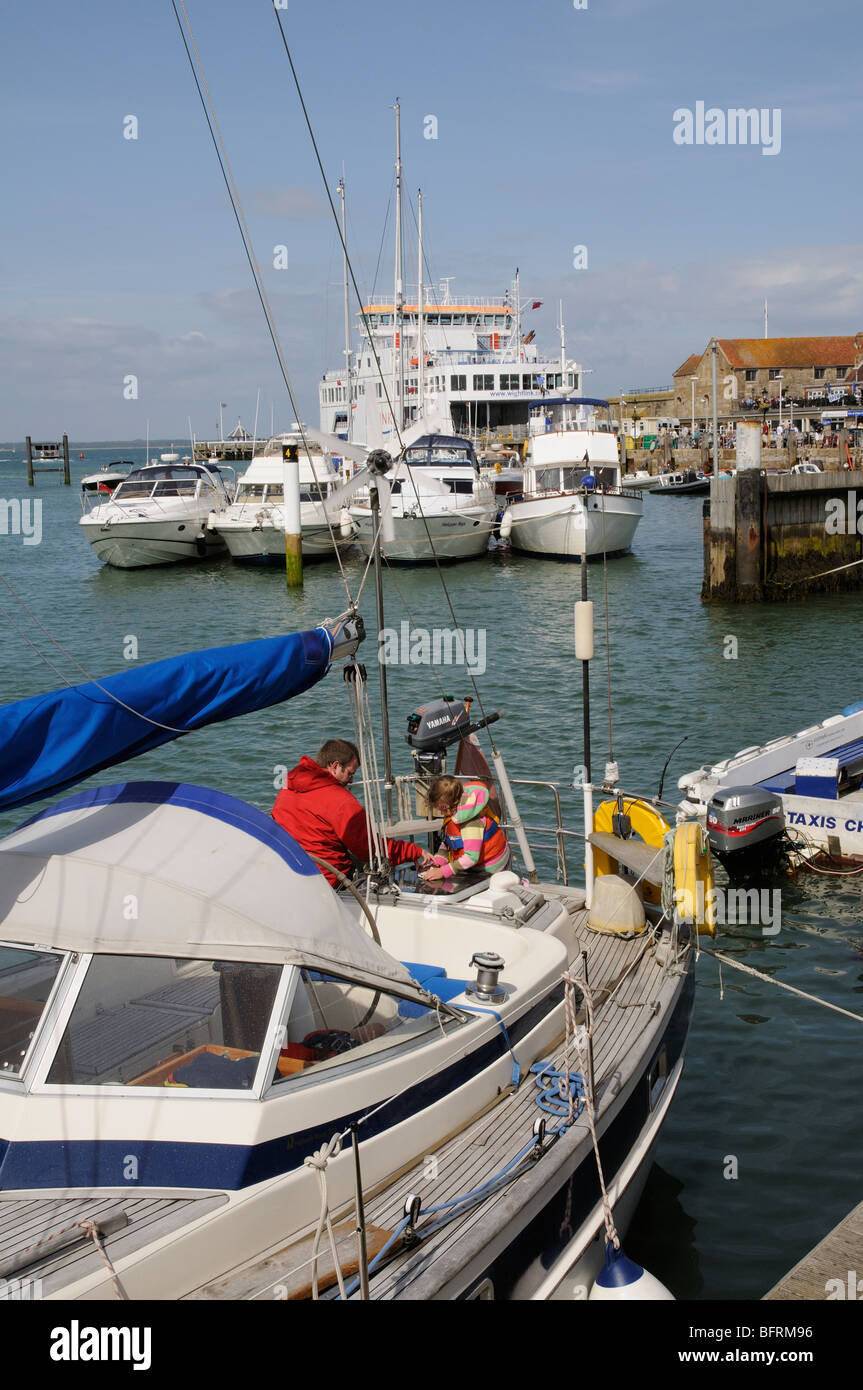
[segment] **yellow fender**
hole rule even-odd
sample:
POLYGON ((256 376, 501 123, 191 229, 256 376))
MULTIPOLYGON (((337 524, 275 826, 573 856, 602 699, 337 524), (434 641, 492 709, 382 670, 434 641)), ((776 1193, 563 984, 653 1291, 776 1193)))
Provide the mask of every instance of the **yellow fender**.
MULTIPOLYGON (((671 828, 659 811, 648 803, 641 800, 623 798, 623 812, 630 817, 633 831, 645 844, 657 848, 662 848, 665 835, 671 828)), ((595 811, 593 827, 595 831, 609 834, 613 834, 613 816, 618 812, 618 801, 613 799, 601 803, 595 811)), ((618 873, 618 862, 604 852, 595 848, 593 852, 594 872, 595 876, 618 873)), ((642 883, 644 901, 657 905, 661 905, 661 890, 653 884, 642 883)))
POLYGON ((676 829, 673 845, 673 860, 676 909, 682 920, 695 925, 697 931, 704 931, 712 937, 716 935, 716 912, 714 882, 710 847, 706 836, 697 822, 689 821, 679 825, 676 829))

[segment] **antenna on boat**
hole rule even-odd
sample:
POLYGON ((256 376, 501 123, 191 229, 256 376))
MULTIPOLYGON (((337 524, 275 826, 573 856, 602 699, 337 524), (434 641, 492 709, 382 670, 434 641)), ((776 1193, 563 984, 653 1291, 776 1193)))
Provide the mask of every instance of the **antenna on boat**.
POLYGON ((663 767, 657 795, 657 799, 661 799, 664 785, 664 781, 667 770, 672 758, 683 742, 687 741, 688 735, 679 741, 671 751, 663 767))

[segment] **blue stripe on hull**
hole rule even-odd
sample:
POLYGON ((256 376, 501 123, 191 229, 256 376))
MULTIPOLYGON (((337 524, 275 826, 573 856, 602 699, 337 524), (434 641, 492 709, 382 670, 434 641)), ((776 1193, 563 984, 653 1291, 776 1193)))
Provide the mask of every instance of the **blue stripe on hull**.
MULTIPOLYGON (((294 1170, 336 1133, 362 1117, 364 1109, 327 1120, 323 1126, 253 1145, 150 1141, 146 1140, 0 1141, 0 1189, 6 1191, 24 1189, 92 1187, 164 1187, 239 1190, 294 1170), (136 1161, 136 1179, 131 1181, 124 1176, 132 1156, 136 1161)), ((391 1128, 430 1106, 509 1053, 501 1031, 497 1031, 491 1040, 444 1071, 415 1086, 380 1108, 362 1126, 361 1136, 366 1139, 391 1128)), ((547 996, 508 1028, 513 1045, 540 1023, 548 1011, 563 1000, 563 985, 557 985, 547 996)))

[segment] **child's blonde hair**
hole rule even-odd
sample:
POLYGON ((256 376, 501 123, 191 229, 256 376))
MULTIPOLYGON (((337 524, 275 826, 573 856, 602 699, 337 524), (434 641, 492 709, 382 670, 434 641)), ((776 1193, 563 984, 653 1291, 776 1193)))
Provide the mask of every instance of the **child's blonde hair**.
POLYGON ((429 787, 428 800, 431 808, 436 808, 439 804, 443 804, 452 812, 457 808, 464 791, 463 784, 457 779, 451 776, 444 775, 436 778, 429 787))

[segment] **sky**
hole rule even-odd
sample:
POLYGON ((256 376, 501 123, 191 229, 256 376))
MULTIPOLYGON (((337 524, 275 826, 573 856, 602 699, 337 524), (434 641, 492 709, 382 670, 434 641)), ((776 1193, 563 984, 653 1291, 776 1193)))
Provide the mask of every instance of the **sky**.
MULTIPOLYGON (((771 336, 852 334, 863 329, 863 225, 857 142, 862 107, 858 0, 730 0, 710 6, 686 0, 437 0, 433 5, 410 0, 286 0, 280 13, 332 192, 344 170, 348 201, 348 239, 363 295, 391 290, 393 275, 394 102, 401 104, 405 193, 423 190, 426 253, 434 279, 450 275, 455 296, 503 294, 519 266, 523 295, 544 303, 524 324, 556 355, 558 301, 563 300, 568 350, 581 364, 592 396, 667 383, 684 359, 716 336, 762 336, 766 296, 771 336), (727 110, 754 107, 760 116, 747 144, 683 142, 690 112, 694 138, 699 104, 724 116, 711 118, 711 138, 721 136, 727 110), (574 267, 575 247, 586 247, 586 266, 574 267)), ((251 430, 260 393, 260 431, 288 428, 293 419, 170 0, 79 0, 75 5, 6 6, 0 19, 3 210, 0 214, 0 438, 134 439, 163 438, 216 437, 221 401, 226 432, 239 418, 251 430)), ((184 0, 303 417, 318 425, 317 380, 343 359, 341 249, 270 0, 184 0), (276 246, 287 247, 287 268, 273 266, 276 246)), ((415 279, 414 212, 409 210, 408 283, 415 279)))

